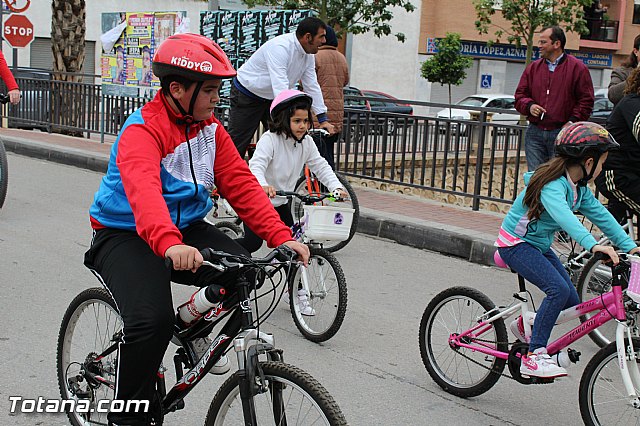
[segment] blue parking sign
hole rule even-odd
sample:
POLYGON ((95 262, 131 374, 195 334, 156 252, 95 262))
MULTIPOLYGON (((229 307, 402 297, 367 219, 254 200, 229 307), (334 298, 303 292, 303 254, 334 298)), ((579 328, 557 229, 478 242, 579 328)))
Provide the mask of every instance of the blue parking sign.
POLYGON ((481 83, 480 85, 482 89, 490 89, 492 85, 492 75, 490 74, 484 74, 482 75, 481 76, 481 83))

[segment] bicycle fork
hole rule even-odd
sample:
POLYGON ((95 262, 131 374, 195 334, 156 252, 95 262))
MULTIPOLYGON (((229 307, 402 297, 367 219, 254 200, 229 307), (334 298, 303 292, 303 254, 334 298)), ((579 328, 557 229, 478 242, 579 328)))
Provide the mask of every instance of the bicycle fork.
POLYGON ((618 362, 624 386, 630 403, 633 408, 640 409, 640 396, 636 390, 640 387, 640 371, 638 367, 638 357, 636 353, 637 348, 634 348, 631 333, 631 329, 625 324, 619 322, 616 331, 616 342, 618 362))
POLYGON ((257 425, 254 397, 269 390, 272 394, 272 404, 276 418, 281 418, 283 410, 282 395, 281 390, 267 387, 265 378, 258 361, 258 355, 266 353, 271 361, 282 361, 282 351, 275 349, 273 334, 259 332, 255 329, 249 329, 240 333, 234 340, 234 349, 236 353, 239 369, 238 373, 239 379, 239 386, 245 424, 253 426, 257 425))

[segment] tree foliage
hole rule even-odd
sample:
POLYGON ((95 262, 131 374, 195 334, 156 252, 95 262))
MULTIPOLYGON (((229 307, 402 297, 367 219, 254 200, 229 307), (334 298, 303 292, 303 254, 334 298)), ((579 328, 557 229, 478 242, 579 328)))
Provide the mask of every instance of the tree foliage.
POLYGON ((475 25, 480 34, 487 34, 490 28, 495 29, 494 35, 496 39, 491 42, 499 42, 505 35, 508 42, 519 47, 523 45, 527 47, 526 63, 528 64, 531 60, 533 49, 534 37, 542 28, 552 25, 560 25, 567 32, 575 32, 581 34, 589 33, 584 18, 584 7, 592 5, 593 0, 473 0, 477 16, 475 25), (500 13, 507 22, 507 26, 503 27, 493 23, 495 13, 500 13), (495 9, 498 5, 502 9, 495 9))
POLYGON ((445 38, 438 40, 436 44, 438 52, 421 64, 421 73, 422 77, 433 83, 448 84, 449 102, 451 105, 451 85, 461 85, 466 77, 466 69, 472 65, 472 58, 466 57, 461 54, 461 37, 459 33, 447 33, 445 38))
MULTIPOLYGON (((414 11, 415 7, 407 0, 243 0, 248 7, 254 7, 258 5, 270 6, 285 9, 308 9, 316 11, 319 18, 330 25, 341 35, 345 33, 359 34, 371 31, 378 37, 391 35, 392 31, 389 21, 393 18, 393 14, 390 10, 391 7, 401 7, 408 12, 414 11)), ((405 42, 405 35, 401 32, 393 34, 400 42, 405 42)))

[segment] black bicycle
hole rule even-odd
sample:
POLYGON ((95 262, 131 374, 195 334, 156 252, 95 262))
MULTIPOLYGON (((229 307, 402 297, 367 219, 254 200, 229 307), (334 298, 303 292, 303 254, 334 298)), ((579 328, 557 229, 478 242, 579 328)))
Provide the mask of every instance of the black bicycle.
MULTIPOLYGON (((285 246, 281 246, 260 260, 207 249, 202 251, 207 266, 224 271, 237 270, 237 292, 209 311, 189 328, 182 330, 175 326, 172 342, 177 345, 174 360, 177 382, 167 393, 162 366, 156 384, 157 402, 151 405, 155 425, 161 425, 166 414, 184 408, 184 399, 227 351, 233 347, 237 356, 239 369, 221 385, 212 401, 204 425, 257 424, 294 425, 347 425, 346 421, 339 407, 327 390, 310 375, 298 368, 283 362, 283 351, 275 348, 273 335, 260 331, 260 325, 269 317, 284 289, 277 295, 277 285, 270 278, 280 270, 291 268, 297 254, 285 246), (190 343, 195 339, 208 336, 218 323, 223 327, 199 360, 190 343), (272 294, 271 304, 261 315, 258 311, 257 299, 272 294), (257 296, 256 288, 270 280, 273 290, 257 296), (246 275, 250 269, 256 270, 256 282, 250 283, 246 275), (257 320, 252 315, 255 308, 257 320)), ((65 313, 58 338, 57 357, 58 380, 62 399, 83 401, 92 409, 67 413, 73 425, 107 425, 106 413, 97 413, 100 401, 114 398, 116 366, 123 325, 113 300, 107 291, 101 288, 91 288, 80 293, 72 302, 65 313)))
MULTIPOLYGON (((0 137, 0 209, 2 208, 6 198, 8 186, 8 161, 6 151, 2 140, 0 137)), ((0 94, 0 103, 4 104, 8 103, 10 99, 8 94, 0 94)))

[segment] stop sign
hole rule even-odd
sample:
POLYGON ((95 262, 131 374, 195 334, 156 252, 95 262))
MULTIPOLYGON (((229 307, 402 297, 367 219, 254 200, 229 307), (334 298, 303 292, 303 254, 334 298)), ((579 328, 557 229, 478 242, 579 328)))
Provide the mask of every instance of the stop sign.
POLYGON ((25 47, 31 43, 34 38, 33 25, 27 17, 23 15, 12 14, 4 23, 4 37, 9 44, 15 48, 21 47, 25 47))

